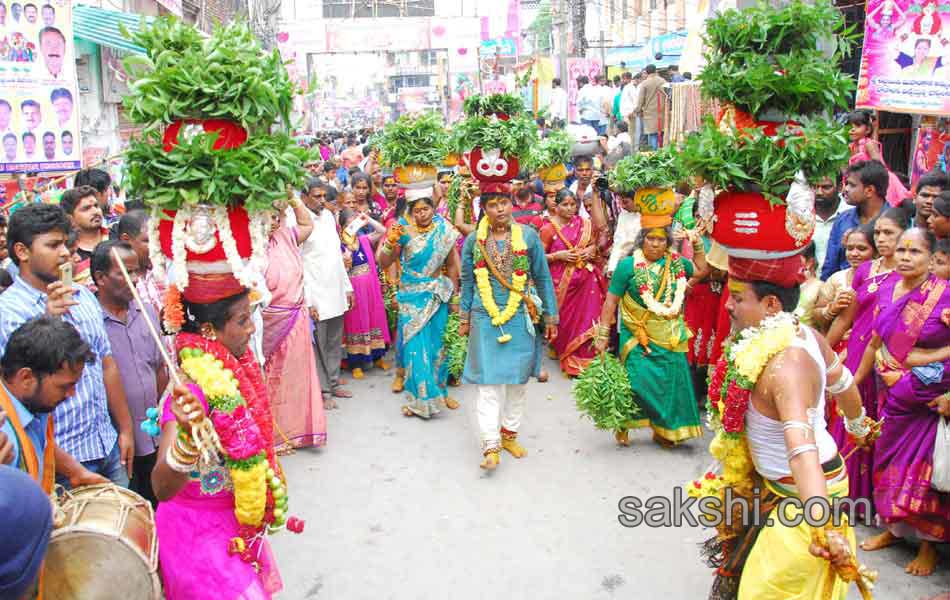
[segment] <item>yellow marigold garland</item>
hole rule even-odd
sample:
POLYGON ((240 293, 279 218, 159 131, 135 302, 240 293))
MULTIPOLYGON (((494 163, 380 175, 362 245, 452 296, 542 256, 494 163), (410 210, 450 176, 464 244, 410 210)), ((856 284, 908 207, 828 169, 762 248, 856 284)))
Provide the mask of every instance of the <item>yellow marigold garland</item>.
POLYGON ((514 317, 521 303, 528 277, 527 245, 524 240, 522 226, 516 223, 511 224, 511 250, 514 254, 513 264, 512 285, 515 291, 510 293, 504 310, 500 310, 495 300, 490 281, 490 273, 480 247, 487 241, 489 228, 488 219, 483 217, 479 223, 475 239, 480 243, 475 246, 473 257, 475 265, 474 272, 477 286, 482 302, 492 321, 492 325, 500 327, 514 317))
MULTIPOLYGON (((717 497, 722 501, 725 488, 733 488, 733 497, 751 497, 754 485, 754 466, 744 430, 744 418, 751 392, 765 367, 773 357, 787 348, 798 334, 798 322, 790 313, 780 313, 765 320, 760 326, 743 330, 724 350, 722 359, 710 377, 709 388, 709 428, 716 433, 709 448, 711 454, 722 465, 720 474, 710 471, 701 478, 691 481, 687 486, 688 495, 700 498, 708 496, 717 497)), ((720 535, 729 535, 727 531, 720 529, 720 535)))

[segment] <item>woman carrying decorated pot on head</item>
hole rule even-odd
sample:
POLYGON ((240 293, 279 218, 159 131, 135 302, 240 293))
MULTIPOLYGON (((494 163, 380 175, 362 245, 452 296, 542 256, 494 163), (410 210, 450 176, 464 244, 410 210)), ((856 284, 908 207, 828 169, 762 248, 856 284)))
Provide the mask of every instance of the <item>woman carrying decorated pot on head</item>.
MULTIPOLYGON (((620 308, 622 325, 619 329, 620 360, 626 365, 637 405, 647 417, 629 424, 629 428, 652 427, 654 441, 664 447, 670 447, 703 434, 686 354, 691 334, 685 324, 683 314, 687 283, 691 277, 701 276, 707 269, 702 241, 694 232, 688 233, 695 252, 695 264, 673 252, 672 215, 676 208, 672 190, 667 189, 638 194, 642 226, 633 255, 622 259, 612 277, 606 301, 601 311, 596 340, 596 350, 605 351, 611 327, 620 308)), ((616 432, 618 444, 629 444, 627 428, 616 432)))
MULTIPOLYGON (((302 532, 303 522, 289 517, 287 484, 274 450, 274 418, 261 368, 249 346, 253 332, 252 308, 267 260, 269 223, 287 187, 302 183, 310 151, 296 146, 286 130, 272 131, 280 113, 291 110, 292 85, 278 55, 264 56, 246 24, 235 23, 216 29, 207 41, 193 28, 174 20, 158 19, 134 39, 157 65, 146 74, 130 70, 130 78, 151 77, 152 85, 133 85, 127 99, 135 122, 152 126, 128 143, 129 193, 142 197, 152 211, 149 234, 151 262, 160 279, 168 262, 173 268, 162 311, 165 331, 173 334, 179 367, 174 374, 180 383, 141 427, 161 440, 151 484, 160 503, 155 520, 165 598, 173 600, 214 597, 223 600, 268 600, 283 587, 266 535, 284 529, 302 532), (173 77, 166 72, 185 61, 205 60, 204 43, 210 43, 242 65, 257 64, 259 75, 241 72, 242 83, 270 88, 279 106, 248 108, 248 99, 208 97, 200 90, 162 89, 173 77), (181 173, 181 164, 220 166, 209 172, 181 173), (160 98, 181 97, 171 107, 160 98), (193 109, 198 99, 209 115, 193 109)), ((208 71, 228 81, 226 64, 208 71)))

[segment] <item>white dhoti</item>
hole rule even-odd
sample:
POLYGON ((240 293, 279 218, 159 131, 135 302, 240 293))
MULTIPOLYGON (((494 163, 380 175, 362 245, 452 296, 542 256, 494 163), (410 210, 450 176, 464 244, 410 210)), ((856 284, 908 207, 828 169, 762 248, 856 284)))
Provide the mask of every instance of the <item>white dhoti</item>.
POLYGON ((517 433, 520 426, 526 402, 527 388, 526 384, 503 384, 499 385, 478 385, 479 395, 476 406, 483 452, 501 449, 501 431, 508 433, 517 433))

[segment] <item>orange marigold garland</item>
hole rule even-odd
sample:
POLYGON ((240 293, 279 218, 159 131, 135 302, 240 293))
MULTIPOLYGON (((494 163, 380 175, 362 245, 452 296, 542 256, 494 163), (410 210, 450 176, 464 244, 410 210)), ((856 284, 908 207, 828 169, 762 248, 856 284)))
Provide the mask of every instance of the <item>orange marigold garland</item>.
POLYGON ((185 317, 181 292, 176 285, 169 285, 165 293, 163 301, 162 320, 163 328, 167 334, 173 334, 179 332, 184 323, 185 317))

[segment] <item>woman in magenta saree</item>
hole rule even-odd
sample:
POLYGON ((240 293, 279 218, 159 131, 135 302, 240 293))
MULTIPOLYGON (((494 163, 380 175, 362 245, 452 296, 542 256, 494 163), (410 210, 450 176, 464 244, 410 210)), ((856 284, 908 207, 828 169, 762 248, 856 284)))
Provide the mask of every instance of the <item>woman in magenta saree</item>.
MULTIPOLYGON (((856 297, 851 305, 835 318, 835 323, 847 330, 851 329, 843 359, 844 364, 853 374, 857 371, 866 350, 873 337, 873 326, 875 315, 891 304, 890 296, 882 291, 886 288, 893 290, 893 284, 900 278, 894 270, 896 263, 895 252, 898 238, 907 225, 906 216, 897 209, 890 209, 881 216, 874 225, 874 238, 880 254, 879 258, 864 263, 857 268, 851 286, 856 297)), ((849 496, 856 500, 862 498, 871 501, 873 484, 872 473, 875 447, 855 451, 846 461, 849 480, 849 496)), ((878 420, 877 384, 874 377, 867 377, 857 386, 867 415, 873 419, 878 420)), ((846 449, 851 445, 843 420, 833 414, 829 430, 839 448, 846 449)), ((873 516, 865 513, 866 503, 857 504, 857 514, 869 520, 873 516)))
MULTIPOLYGON (((265 379, 274 417, 275 430, 274 441, 281 450, 304 447, 323 446, 326 442, 326 419, 313 348, 312 323, 304 301, 303 280, 303 263, 298 247, 312 231, 308 213, 298 218, 299 228, 290 228, 283 224, 283 215, 279 227, 271 233, 268 249, 268 267, 265 274, 266 283, 272 296, 271 302, 262 312, 264 325, 263 344, 265 363, 265 379)), ((294 212, 309 210, 302 206, 294 212)))
POLYGON ((556 292, 560 322, 557 337, 553 344, 563 372, 569 376, 578 376, 596 355, 593 343, 594 325, 599 320, 600 312, 606 297, 607 282, 603 274, 601 257, 605 241, 599 228, 595 227, 590 220, 577 215, 577 202, 573 193, 565 189, 558 194, 556 214, 541 228, 540 237, 544 246, 556 292))
POLYGON ((914 575, 930 575, 938 558, 933 542, 950 542, 950 494, 931 489, 936 431, 940 417, 934 400, 950 391, 950 288, 946 282, 927 272, 931 251, 927 251, 930 242, 921 229, 911 229, 903 236, 900 250, 920 250, 917 270, 901 267, 900 279, 882 289, 893 301, 878 314, 874 322, 874 339, 865 356, 857 377, 869 375, 872 362, 877 375, 880 395, 880 415, 884 420, 881 437, 874 443, 874 498, 876 511, 889 530, 862 543, 864 550, 874 550, 895 543, 901 538, 911 535, 923 540, 918 556, 906 569, 914 575))

